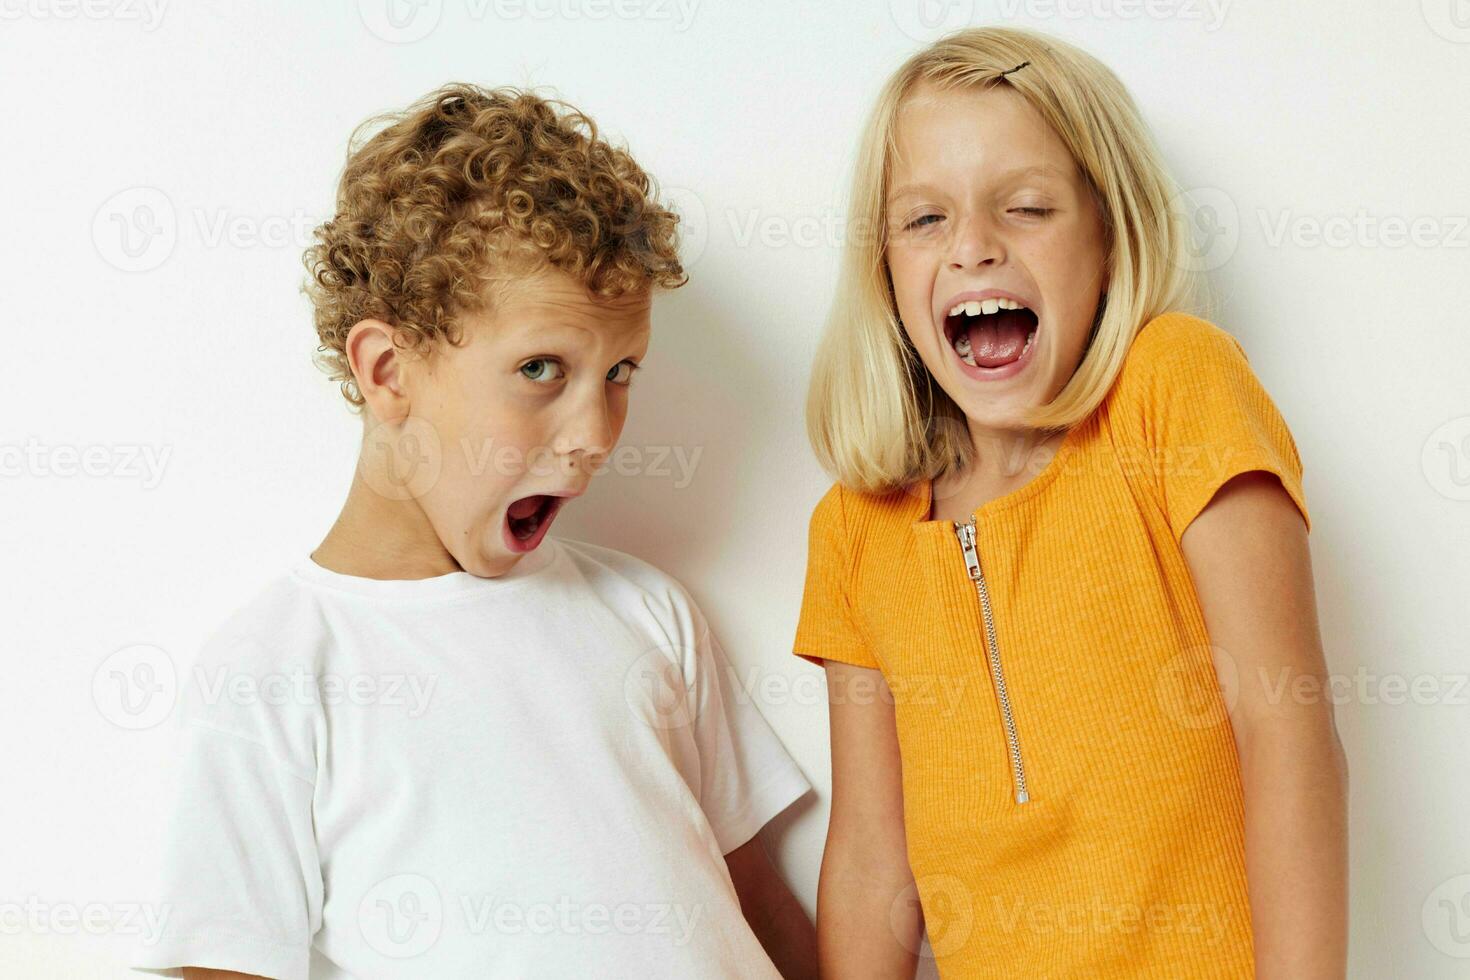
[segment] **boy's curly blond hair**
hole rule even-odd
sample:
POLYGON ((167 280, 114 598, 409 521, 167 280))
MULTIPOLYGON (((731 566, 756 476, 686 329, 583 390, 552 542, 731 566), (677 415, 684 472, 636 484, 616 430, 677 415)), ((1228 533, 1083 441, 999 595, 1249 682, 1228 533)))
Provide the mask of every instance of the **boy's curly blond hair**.
POLYGON ((506 282, 542 261, 577 277, 600 300, 686 282, 677 252, 677 215, 657 203, 653 181, 626 151, 601 139, 592 120, 569 105, 514 88, 487 89, 467 84, 450 84, 401 112, 370 120, 354 133, 353 145, 365 127, 389 123, 350 152, 338 190, 334 217, 314 230, 317 241, 303 256, 310 275, 304 289, 315 307, 319 366, 338 382, 343 395, 355 408, 363 405, 344 350, 352 326, 366 317, 383 320, 404 335, 398 345, 424 352, 440 339, 456 344, 455 317, 488 309, 495 299, 492 284, 506 282))

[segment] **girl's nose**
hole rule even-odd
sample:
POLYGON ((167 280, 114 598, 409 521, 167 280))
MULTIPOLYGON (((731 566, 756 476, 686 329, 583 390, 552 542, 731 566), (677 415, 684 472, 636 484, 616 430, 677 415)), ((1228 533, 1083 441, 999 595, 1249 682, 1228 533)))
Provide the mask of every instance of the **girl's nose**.
POLYGON ((1004 261, 1004 247, 999 235, 982 218, 972 218, 953 223, 954 232, 949 243, 948 262, 952 269, 958 270, 998 264, 1004 261))

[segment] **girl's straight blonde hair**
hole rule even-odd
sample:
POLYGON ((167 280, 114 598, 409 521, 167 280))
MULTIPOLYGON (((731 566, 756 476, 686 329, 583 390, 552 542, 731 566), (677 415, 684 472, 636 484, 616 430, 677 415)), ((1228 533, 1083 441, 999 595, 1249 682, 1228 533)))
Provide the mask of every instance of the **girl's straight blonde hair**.
POLYGON ((1011 86, 1036 109, 1056 133, 1089 184, 1103 217, 1111 269, 1092 339, 1073 377, 1052 402, 1032 410, 1023 423, 1036 429, 1064 430, 1087 418, 1107 396, 1139 327, 1162 312, 1192 309, 1199 284, 1191 268, 1190 240, 1174 184, 1130 95, 1110 69, 1081 49, 1038 32, 1011 28, 979 28, 952 33, 911 56, 886 83, 865 126, 856 158, 838 289, 815 358, 807 405, 807 431, 819 462, 845 487, 881 494, 970 464, 973 451, 963 413, 929 374, 900 324, 886 262, 886 202, 897 110, 919 84, 953 87, 1011 86))

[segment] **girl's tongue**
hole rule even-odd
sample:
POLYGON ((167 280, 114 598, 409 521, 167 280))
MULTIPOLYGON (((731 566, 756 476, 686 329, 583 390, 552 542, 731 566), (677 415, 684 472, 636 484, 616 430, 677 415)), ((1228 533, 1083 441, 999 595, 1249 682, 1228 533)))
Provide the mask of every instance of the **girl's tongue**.
POLYGON ((1035 322, 1033 317, 1021 310, 1002 310, 997 313, 970 319, 968 329, 956 341, 957 350, 963 356, 967 342, 969 351, 977 365, 989 368, 997 367, 1016 361, 1023 353, 1028 336, 1035 322))

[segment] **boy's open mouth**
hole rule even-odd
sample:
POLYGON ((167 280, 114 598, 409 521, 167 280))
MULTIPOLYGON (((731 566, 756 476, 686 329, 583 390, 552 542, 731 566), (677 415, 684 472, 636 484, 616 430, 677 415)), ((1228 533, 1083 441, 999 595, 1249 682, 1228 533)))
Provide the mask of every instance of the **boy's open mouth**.
POLYGON ((1020 360, 1033 344, 1037 333, 1038 317, 1032 310, 1016 301, 1004 298, 957 302, 948 312, 944 321, 944 333, 961 361, 970 366, 982 368, 999 368, 1020 360))
POLYGON ((540 543, 556 514, 567 497, 539 494, 518 499, 508 506, 506 516, 506 543, 513 551, 524 552, 531 551, 540 543))

